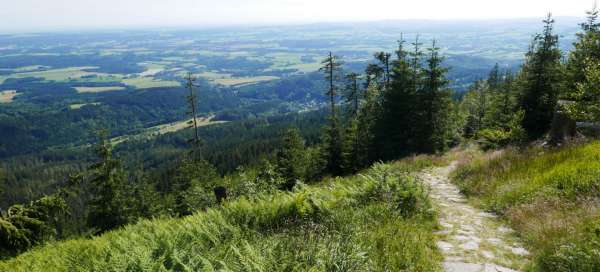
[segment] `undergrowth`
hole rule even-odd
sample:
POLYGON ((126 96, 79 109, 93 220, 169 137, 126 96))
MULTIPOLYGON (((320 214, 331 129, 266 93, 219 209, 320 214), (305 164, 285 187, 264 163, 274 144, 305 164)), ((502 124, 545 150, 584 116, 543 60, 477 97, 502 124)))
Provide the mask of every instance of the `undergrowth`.
POLYGON ((438 271, 440 258, 432 233, 436 226, 436 215, 430 204, 426 190, 416 180, 406 173, 429 164, 421 157, 419 166, 410 166, 407 161, 390 164, 377 164, 362 174, 346 178, 333 179, 314 186, 302 186, 293 192, 261 196, 255 199, 240 199, 226 203, 222 206, 179 219, 164 219, 146 220, 92 239, 81 239, 49 244, 0 263, 0 271, 438 271))
POLYGON ((590 143, 574 146, 568 146, 555 150, 540 148, 532 148, 520 151, 513 149, 507 149, 501 152, 483 154, 470 152, 468 158, 463 158, 453 177, 463 192, 477 200, 487 209, 504 216, 526 241, 534 255, 535 261, 531 270, 538 271, 600 271, 600 140, 590 143))

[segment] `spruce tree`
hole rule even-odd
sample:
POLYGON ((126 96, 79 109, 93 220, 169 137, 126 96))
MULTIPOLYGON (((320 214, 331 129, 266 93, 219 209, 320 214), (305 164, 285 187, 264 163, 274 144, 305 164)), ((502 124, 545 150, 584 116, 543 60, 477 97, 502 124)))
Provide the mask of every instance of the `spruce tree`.
POLYGON ((94 148, 99 160, 90 167, 91 177, 89 181, 91 190, 91 197, 88 203, 88 225, 99 232, 103 232, 112 229, 125 225, 129 221, 128 210, 125 197, 125 190, 126 176, 121 163, 120 159, 114 158, 112 152, 112 145, 108 139, 108 132, 102 129, 99 133, 100 142, 94 148))
POLYGON ((300 134, 299 130, 296 128, 290 128, 285 133, 282 140, 283 140, 282 147, 277 153, 277 170, 280 176, 284 179, 284 183, 282 185, 282 189, 287 190, 292 190, 296 183, 304 180, 306 171, 305 151, 305 145, 304 140, 300 134))
POLYGON ((583 82, 577 84, 576 89, 571 95, 573 103, 568 105, 567 108, 570 114, 575 120, 587 122, 600 122, 600 63, 590 61, 584 71, 585 76, 583 82))
POLYGON ((341 70, 341 62, 337 56, 335 56, 330 52, 328 57, 322 62, 323 66, 319 69, 324 73, 328 86, 328 90, 326 93, 329 99, 330 105, 330 112, 329 123, 324 130, 323 139, 322 141, 324 146, 323 149, 325 160, 327 163, 326 171, 332 174, 337 175, 341 174, 343 161, 342 156, 342 136, 340 122, 337 114, 336 107, 337 93, 341 70))
POLYGON ((344 95, 345 102, 347 106, 350 116, 350 118, 355 118, 358 114, 359 109, 360 105, 360 102, 362 95, 359 85, 359 79, 360 75, 356 73, 349 73, 345 78, 347 83, 346 84, 344 95))
POLYGON ((409 54, 404 48, 405 41, 401 38, 398 44, 398 48, 396 52, 397 59, 392 64, 391 80, 389 88, 383 95, 383 100, 381 110, 381 116, 377 120, 375 135, 378 148, 383 159, 387 160, 394 159, 414 151, 412 136, 414 132, 414 116, 416 99, 415 84, 413 74, 414 70, 411 69, 411 64, 408 58, 409 54))
POLYGON ((418 110, 421 116, 421 122, 417 137, 421 140, 420 147, 420 151, 430 153, 443 151, 448 147, 450 140, 450 133, 451 129, 449 120, 450 112, 452 106, 451 93, 447 86, 449 82, 446 78, 446 74, 449 69, 442 66, 443 58, 439 53, 440 48, 436 47, 436 41, 434 40, 431 48, 428 48, 428 53, 427 65, 423 70, 423 86, 419 93, 419 103, 420 107, 418 110))
POLYGON ((543 33, 536 35, 531 46, 529 51, 526 56, 526 60, 520 75, 521 95, 520 104, 524 111, 523 127, 526 131, 529 138, 534 139, 538 138, 548 131, 552 120, 558 98, 562 80, 561 67, 561 53, 558 47, 558 36, 553 33, 554 21, 549 13, 547 18, 543 21, 545 25, 543 33))
POLYGON ((566 82, 564 91, 565 93, 566 99, 572 99, 569 95, 577 91, 578 87, 577 85, 586 81, 586 72, 589 63, 596 63, 600 62, 600 22, 598 19, 599 11, 595 5, 592 10, 588 12, 587 21, 581 24, 581 28, 582 32, 578 33, 576 42, 574 44, 574 49, 570 51, 567 64, 566 65, 566 82))
POLYGON ((201 140, 199 136, 198 123, 197 117, 198 113, 198 97, 194 89, 199 86, 195 85, 196 78, 193 77, 191 73, 188 73, 186 80, 186 88, 188 91, 188 95, 186 96, 186 100, 188 107, 188 114, 191 118, 190 124, 192 125, 193 133, 193 138, 188 141, 192 144, 192 152, 196 157, 201 158, 200 150, 201 140))

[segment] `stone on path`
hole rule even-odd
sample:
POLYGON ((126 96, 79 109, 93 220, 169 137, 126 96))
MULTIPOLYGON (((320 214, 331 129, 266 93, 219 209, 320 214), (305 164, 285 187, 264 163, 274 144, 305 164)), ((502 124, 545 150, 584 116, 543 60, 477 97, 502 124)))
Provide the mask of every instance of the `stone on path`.
POLYGON ((508 267, 523 269, 528 262, 529 253, 521 244, 514 235, 514 231, 498 222, 496 215, 482 211, 470 205, 467 200, 460 192, 459 188, 450 182, 448 175, 456 167, 454 163, 447 167, 435 168, 421 173, 420 177, 430 188, 430 195, 440 211, 440 225, 442 229, 435 233, 439 238, 437 246, 445 257, 444 268, 446 272, 518 272, 508 267))

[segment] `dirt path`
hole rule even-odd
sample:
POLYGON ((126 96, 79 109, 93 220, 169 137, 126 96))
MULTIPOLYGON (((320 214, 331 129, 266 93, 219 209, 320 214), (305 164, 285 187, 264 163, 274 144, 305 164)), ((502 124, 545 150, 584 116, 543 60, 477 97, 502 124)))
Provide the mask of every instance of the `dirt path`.
POLYGON ((457 186, 451 183, 448 177, 449 173, 455 168, 455 162, 449 166, 430 169, 420 174, 420 178, 431 188, 430 194, 434 202, 438 207, 440 212, 440 223, 442 230, 438 232, 439 238, 438 246, 445 257, 444 267, 447 272, 468 272, 483 271, 488 272, 499 271, 503 272, 518 271, 523 268, 528 261, 529 253, 522 246, 514 235, 513 230, 501 224, 495 215, 484 212, 468 204, 465 197, 461 194, 457 186))

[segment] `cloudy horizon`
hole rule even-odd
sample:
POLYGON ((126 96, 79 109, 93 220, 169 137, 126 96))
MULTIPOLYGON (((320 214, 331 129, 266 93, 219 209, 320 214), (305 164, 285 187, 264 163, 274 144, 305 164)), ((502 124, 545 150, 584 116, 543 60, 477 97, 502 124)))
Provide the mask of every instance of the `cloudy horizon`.
POLYGON ((246 25, 301 24, 323 22, 375 21, 392 20, 469 20, 492 19, 540 18, 550 11, 556 16, 581 17, 595 4, 593 0, 574 0, 570 1, 558 0, 507 0, 503 1, 471 0, 446 1, 442 0, 412 1, 371 0, 367 2, 355 0, 332 0, 326 1, 308 0, 221 0, 217 2, 202 0, 173 0, 169 1, 155 0, 56 0, 52 1, 38 0, 18 0, 4 5, 0 12, 0 31, 37 31, 59 29, 87 29, 149 27, 203 26, 209 27, 220 26, 246 25))

